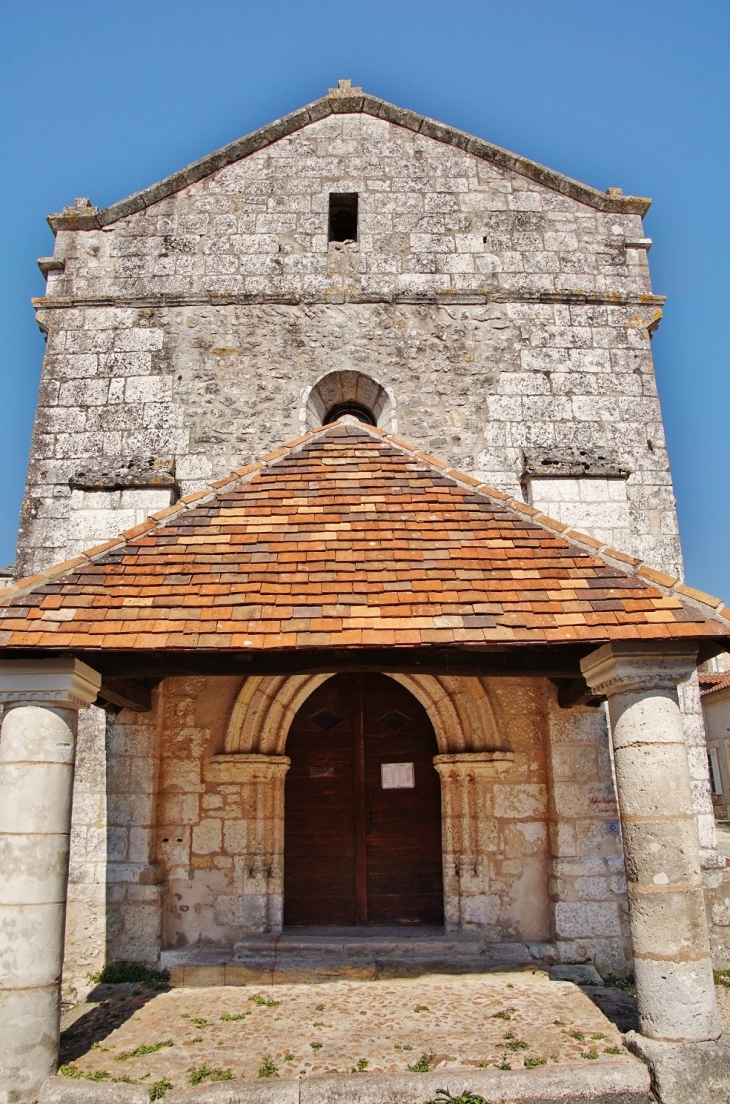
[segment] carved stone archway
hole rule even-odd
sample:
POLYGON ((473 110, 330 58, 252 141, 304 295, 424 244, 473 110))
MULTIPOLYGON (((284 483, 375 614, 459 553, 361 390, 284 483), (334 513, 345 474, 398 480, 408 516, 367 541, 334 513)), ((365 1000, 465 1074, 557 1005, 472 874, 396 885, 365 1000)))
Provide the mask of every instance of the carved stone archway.
MULTIPOLYGON (((477 677, 389 674, 393 679, 408 689, 425 708, 434 727, 440 754, 464 752, 509 751, 508 746, 500 729, 497 716, 483 681, 477 677)), ((252 676, 246 680, 232 711, 225 738, 225 753, 284 755, 287 735, 293 718, 306 699, 333 674, 283 676, 252 676)))
MULTIPOLYGON (((484 822, 493 806, 492 787, 511 768, 514 761, 484 681, 477 677, 389 674, 424 706, 434 727, 439 753, 434 762, 441 779, 445 923, 451 929, 484 927, 487 895, 487 870, 484 822)), ((241 857, 245 873, 243 889, 248 930, 279 930, 283 913, 283 855, 284 781, 290 762, 284 751, 292 720, 311 694, 334 674, 326 673, 314 675, 250 676, 243 685, 229 718, 223 754, 214 757, 208 769, 241 785, 241 817, 248 822, 242 836, 247 842, 241 857)))

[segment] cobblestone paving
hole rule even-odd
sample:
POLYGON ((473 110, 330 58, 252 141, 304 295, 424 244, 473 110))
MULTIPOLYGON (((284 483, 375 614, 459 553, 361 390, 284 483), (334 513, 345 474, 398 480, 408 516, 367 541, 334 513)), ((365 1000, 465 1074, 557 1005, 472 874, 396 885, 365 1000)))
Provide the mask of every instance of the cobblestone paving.
POLYGON ((174 989, 154 996, 137 989, 137 995, 106 1002, 82 1016, 64 1033, 62 1058, 78 1076, 123 1078, 148 1084, 166 1080, 178 1089, 195 1082, 195 1072, 202 1083, 221 1078, 295 1077, 363 1071, 392 1073, 449 1067, 488 1066, 515 1069, 555 1063, 622 1061, 621 1035, 584 994, 569 982, 550 982, 543 972, 523 972, 378 981, 343 981, 321 984, 279 984, 275 986, 174 989), (133 1053, 140 1048, 156 1048, 150 1053, 133 1053))

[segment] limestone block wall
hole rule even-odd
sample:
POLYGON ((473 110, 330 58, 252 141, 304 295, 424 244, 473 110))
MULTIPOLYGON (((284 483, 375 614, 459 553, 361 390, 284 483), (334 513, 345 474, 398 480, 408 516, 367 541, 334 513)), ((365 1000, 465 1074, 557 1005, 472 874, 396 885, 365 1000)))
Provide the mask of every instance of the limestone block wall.
MULTIPOLYGON (((106 770, 109 792, 105 859, 101 834, 96 848, 106 866, 106 902, 90 897, 104 866, 84 866, 79 842, 72 860, 90 912, 69 911, 67 977, 85 978, 87 963, 126 958, 155 962, 161 949, 181 950, 202 944, 230 946, 246 931, 277 930, 281 923, 285 756, 225 752, 226 731, 243 684, 239 677, 166 679, 156 693, 151 714, 120 713, 106 722, 106 770)), ((484 679, 502 750, 490 753, 506 765, 505 770, 473 771, 441 769, 443 786, 445 901, 448 926, 480 930, 488 940, 542 942, 557 939, 557 954, 569 961, 591 957, 601 966, 620 972, 624 956, 620 841, 604 836, 604 818, 614 810, 605 731, 595 710, 558 711, 542 680, 484 679)), ((444 761, 490 754, 462 749, 439 757, 444 761)), ((80 840, 82 805, 78 799, 74 825, 80 840)), ((99 810, 88 805, 86 833, 99 810)), ((103 788, 103 780, 88 778, 87 789, 103 788)))
POLYGON ((609 529, 626 550, 669 572, 681 572, 673 494, 647 332, 652 312, 647 308, 542 304, 515 302, 478 307, 390 304, 203 306, 141 310, 83 307, 42 312, 49 332, 19 545, 18 573, 25 574, 67 557, 81 540, 102 538, 142 506, 124 500, 135 492, 72 492, 68 480, 89 457, 173 456, 181 492, 187 493, 299 435, 307 392, 329 371, 358 371, 371 376, 390 391, 399 433, 428 452, 513 494, 519 495, 524 449, 612 446, 630 472, 620 525, 615 521, 616 505, 609 496, 586 505, 584 527, 609 529), (93 530, 89 510, 111 512, 93 530))
POLYGON ((593 961, 599 970, 625 976, 631 966, 631 949, 622 846, 618 825, 618 815, 605 710, 576 707, 568 711, 559 707, 553 687, 548 690, 548 767, 550 802, 551 868, 550 890, 553 932, 561 962, 593 961))
POLYGON ((363 372, 387 393, 387 424, 427 451, 512 493, 518 493, 525 448, 612 447, 630 473, 626 483, 628 523, 621 547, 670 572, 681 571, 673 497, 649 344, 661 301, 652 295, 640 216, 620 210, 602 211, 433 138, 363 114, 342 114, 320 120, 138 212, 98 229, 74 229, 79 219, 59 217, 55 256, 65 267, 51 272, 38 318, 48 337, 16 569, 24 575, 67 557, 80 541, 102 539, 127 510, 121 499, 75 501, 68 480, 88 459, 172 458, 184 494, 299 435, 313 388, 327 372, 363 372), (358 191, 360 220, 357 243, 327 242, 329 192, 358 191))

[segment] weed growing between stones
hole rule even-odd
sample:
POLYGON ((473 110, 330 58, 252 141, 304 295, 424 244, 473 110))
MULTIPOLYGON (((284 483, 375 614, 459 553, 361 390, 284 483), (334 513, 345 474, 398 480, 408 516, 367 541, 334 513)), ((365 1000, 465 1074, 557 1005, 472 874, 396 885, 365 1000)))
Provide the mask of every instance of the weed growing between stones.
POLYGON ((278 1068, 274 1063, 270 1056, 264 1056, 258 1071, 258 1078, 264 1078, 279 1077, 278 1068))
POLYGON ((228 1013, 225 1013, 220 1016, 220 1021, 225 1022, 241 1021, 252 1014, 249 1010, 242 1013, 233 1015, 228 1013))
POLYGON ((172 1082, 166 1079, 161 1079, 153 1084, 150 1088, 149 1093, 149 1098, 150 1102, 154 1102, 163 1098, 167 1091, 173 1088, 172 1082))
POLYGON ((114 1057, 116 1061, 124 1061, 135 1058, 154 1053, 164 1048, 173 1046, 171 1039, 154 1044, 142 1044, 131 1050, 122 1052, 114 1057))
POLYGON ((527 1069, 532 1069, 547 1064, 547 1059, 529 1056, 524 1059, 524 1067, 527 1069))
POLYGON ((610 1047, 604 1048, 604 1053, 611 1055, 619 1055, 623 1053, 623 1048, 621 1047, 614 1046, 610 1047))
POLYGON ((322 1027, 326 1026, 324 1022, 320 1021, 315 1021, 313 1024, 314 1027, 322 1027))
POLYGON ((425 1073, 429 1072, 436 1056, 434 1052, 423 1053, 417 1061, 407 1067, 410 1072, 421 1073, 425 1073))
POLYGON ((437 1090, 436 1097, 432 1100, 425 1103, 428 1104, 486 1104, 484 1098, 468 1090, 466 1090, 458 1096, 453 1096, 446 1090, 437 1090))
POLYGON ((193 1044, 199 1043, 203 1041, 203 1037, 201 1036, 195 1036, 191 1041, 192 1045, 193 1044))
POLYGON ((369 1064, 368 1060, 361 1057, 351 1071, 353 1073, 362 1072, 366 1071, 369 1064))
POLYGON ((109 1081, 113 1083, 136 1084, 148 1077, 149 1073, 144 1075, 139 1081, 134 1081, 126 1075, 117 1078, 113 1078, 109 1072, 105 1070, 101 1070, 90 1072, 80 1070, 72 1063, 59 1066, 58 1074, 75 1079, 83 1079, 96 1082, 105 1081, 109 1081))
POLYGON ((591 1035, 591 1039, 594 1040, 602 1040, 606 1037, 604 1033, 595 1033, 591 1035))
POLYGON ((201 1028, 212 1026, 211 1022, 202 1017, 193 1018, 192 1022, 196 1027, 201 1028))
POLYGON ((498 1069, 507 1071, 512 1069, 511 1064, 507 1061, 506 1057, 503 1057, 502 1060, 497 1067, 498 1069))
POLYGON ((585 1040, 585 1034, 578 1030, 569 1032, 570 1037, 576 1040, 581 1042, 585 1040))
POLYGON ((224 1081, 233 1079, 233 1075, 230 1069, 211 1068, 206 1063, 196 1068, 191 1068, 187 1071, 190 1075, 190 1085, 197 1086, 207 1080, 214 1081, 224 1081))
POLYGON ((320 1042, 312 1042, 314 1043, 310 1043, 311 1048, 316 1051, 317 1051, 322 1048, 323 1044, 320 1042))
POLYGON ((324 1004, 317 1004, 315 1007, 315 1011, 322 1012, 326 1009, 324 1004))
POLYGON ((290 1053, 286 1053, 283 1060, 287 1062, 290 1062, 294 1060, 294 1055, 290 1053))
POLYGON ((501 1011, 492 1015, 491 1019, 492 1018, 500 1019, 506 1021, 511 1021, 511 1015, 506 1011, 501 1011))
POLYGON ((523 1040, 516 1037, 513 1032, 507 1032, 504 1037, 506 1048, 512 1052, 516 1052, 520 1050, 525 1050, 529 1049, 529 1044, 523 1040))
POLYGON ((713 971, 714 983, 719 986, 730 988, 730 969, 715 969, 713 971))
POLYGON ((583 1059, 592 1060, 596 1060, 600 1057, 596 1050, 592 1049, 591 1051, 585 1052, 581 1055, 583 1059))
POLYGON ((281 1003, 281 1001, 277 1001, 272 998, 265 998, 259 994, 254 994, 248 998, 248 1000, 258 1006, 261 1006, 269 1008, 278 1007, 281 1003))
POLYGON ((106 965, 101 971, 89 975, 89 980, 96 984, 144 983, 149 989, 163 989, 168 987, 170 974, 168 970, 159 971, 148 967, 141 963, 131 962, 119 962, 106 965))
POLYGON ((426 1005, 417 1004, 413 1009, 413 1013, 419 1013, 429 1011, 429 1009, 426 1005))

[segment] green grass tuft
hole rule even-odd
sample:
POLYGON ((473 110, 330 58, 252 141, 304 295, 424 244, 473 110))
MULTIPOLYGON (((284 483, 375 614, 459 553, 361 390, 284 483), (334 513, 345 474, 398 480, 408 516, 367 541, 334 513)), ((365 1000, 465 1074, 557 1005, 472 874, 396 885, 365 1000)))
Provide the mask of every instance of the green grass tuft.
POLYGON ((131 1050, 122 1052, 114 1057, 116 1061, 124 1061, 135 1058, 154 1053, 164 1048, 173 1046, 171 1039, 154 1044, 142 1044, 131 1050))
POLYGON ((150 1102, 154 1102, 163 1098, 167 1091, 173 1088, 172 1082, 166 1079, 162 1079, 154 1083, 149 1090, 149 1098, 150 1102))
POLYGON ((466 1090, 458 1096, 453 1096, 446 1090, 438 1090, 436 1096, 433 1100, 427 1102, 427 1104, 486 1104, 484 1098, 468 1090, 466 1090))
POLYGON ((274 1063, 270 1056, 263 1056, 261 1064, 258 1070, 258 1078, 265 1078, 278 1077, 278 1068, 274 1063))
POLYGON ((207 1080, 216 1081, 225 1081, 233 1079, 232 1071, 228 1069, 212 1068, 205 1064, 199 1067, 189 1069, 190 1079, 191 1086, 197 1086, 207 1080))
POLYGON ((532 1069, 547 1064, 547 1060, 543 1058, 533 1057, 526 1057, 524 1060, 524 1067, 527 1069, 532 1069))
POLYGON ((261 1006, 269 1008, 278 1007, 281 1003, 281 1001, 277 1001, 270 998, 265 998, 259 994, 254 994, 247 999, 258 1006, 261 1006))
POLYGON ((433 1062, 436 1056, 433 1052, 428 1053, 423 1053, 417 1061, 407 1067, 410 1072, 422 1073, 426 1073, 430 1071, 433 1062))
POLYGON ((147 987, 155 989, 166 988, 169 982, 169 971, 165 970, 159 971, 148 967, 141 963, 131 962, 116 962, 104 966, 102 970, 97 973, 89 975, 89 979, 96 984, 144 983, 147 987))

